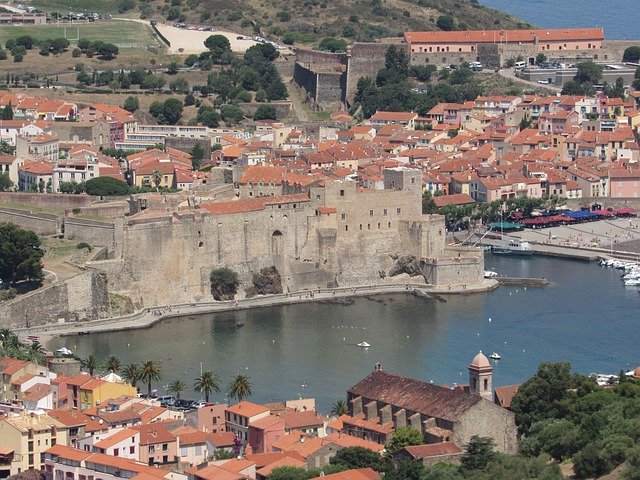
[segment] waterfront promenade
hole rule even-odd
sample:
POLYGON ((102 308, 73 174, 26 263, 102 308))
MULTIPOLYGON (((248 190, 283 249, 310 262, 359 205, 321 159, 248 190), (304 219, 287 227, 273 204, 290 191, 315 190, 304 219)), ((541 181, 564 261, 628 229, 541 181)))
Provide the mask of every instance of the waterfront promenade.
POLYGON ((330 288, 261 296, 244 299, 183 304, 145 308, 130 315, 79 322, 51 324, 27 328, 15 329, 17 333, 25 335, 37 335, 43 344, 52 337, 79 334, 84 334, 122 330, 147 328, 162 320, 173 318, 220 312, 311 302, 338 301, 352 297, 362 297, 371 295, 405 293, 411 294, 416 288, 430 295, 468 294, 490 291, 498 287, 499 283, 493 279, 484 279, 481 283, 474 285, 448 286, 440 287, 422 284, 404 284, 330 288))

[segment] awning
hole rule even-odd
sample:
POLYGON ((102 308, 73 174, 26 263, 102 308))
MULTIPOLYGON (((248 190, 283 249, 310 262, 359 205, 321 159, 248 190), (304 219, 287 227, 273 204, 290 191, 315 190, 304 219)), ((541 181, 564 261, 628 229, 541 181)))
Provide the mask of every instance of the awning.
POLYGON ((502 221, 504 222, 496 222, 488 224, 489 227, 494 230, 513 230, 520 229, 524 228, 524 225, 520 223, 508 222, 502 221))

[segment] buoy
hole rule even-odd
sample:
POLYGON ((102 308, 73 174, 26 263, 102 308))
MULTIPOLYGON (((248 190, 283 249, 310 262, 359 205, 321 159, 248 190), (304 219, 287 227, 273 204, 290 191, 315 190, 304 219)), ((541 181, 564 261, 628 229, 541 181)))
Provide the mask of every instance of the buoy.
POLYGON ((347 338, 343 337, 343 341, 346 341, 346 339, 347 338))
POLYGON ((407 335, 407 339, 409 339, 409 335, 407 335))
POLYGON ((489 323, 493 322, 492 321, 491 316, 489 319, 489 323))
POLYGON ((275 343, 275 340, 272 340, 272 343, 275 343))

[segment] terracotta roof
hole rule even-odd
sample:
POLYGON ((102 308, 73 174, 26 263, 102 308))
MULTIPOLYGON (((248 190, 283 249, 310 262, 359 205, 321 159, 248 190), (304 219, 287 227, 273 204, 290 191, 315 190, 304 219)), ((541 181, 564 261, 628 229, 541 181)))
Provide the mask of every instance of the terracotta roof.
POLYGON ((294 411, 292 412, 287 412, 280 414, 280 417, 284 419, 285 423, 285 428, 291 429, 323 425, 327 419, 313 411, 294 411))
POLYGON ((504 408, 510 408, 511 402, 521 384, 515 384, 517 385, 502 386, 494 388, 496 403, 504 408))
POLYGON ((295 451, 285 451, 283 452, 266 453, 254 454, 246 454, 245 457, 256 464, 256 468, 261 468, 279 460, 287 457, 303 461, 305 459, 295 451))
POLYGON ((155 422, 155 423, 140 425, 132 427, 132 429, 138 431, 140 434, 140 445, 149 445, 161 443, 167 443, 174 442, 177 438, 161 423, 155 422))
POLYGON ((216 448, 219 448, 227 446, 231 446, 235 445, 235 434, 232 432, 222 432, 210 434, 211 441, 216 448))
POLYGON ((12 155, 4 154, 0 154, 0 164, 7 165, 11 165, 17 158, 16 156, 12 155))
POLYGON ((493 30, 461 31, 443 31, 405 32, 404 38, 407 43, 501 43, 534 42, 537 38, 541 43, 547 41, 568 41, 577 40, 584 41, 588 40, 599 41, 604 41, 604 32, 602 28, 576 28, 572 29, 549 29, 527 30, 493 30))
POLYGON ((40 400, 48 395, 52 393, 50 385, 40 383, 33 386, 26 390, 26 394, 23 398, 23 402, 36 402, 40 400))
POLYGON ((177 435, 181 446, 203 444, 205 444, 210 437, 209 433, 202 431, 193 431, 189 432, 179 433, 177 435))
POLYGON ((449 195, 442 195, 433 197, 436 207, 442 207, 448 205, 461 205, 470 204, 475 202, 471 196, 467 194, 451 194, 449 195))
POLYGON ((273 205, 293 203, 309 202, 309 197, 307 193, 302 194, 273 196, 268 196, 253 198, 248 198, 223 202, 205 203, 201 203, 198 207, 209 211, 214 215, 220 215, 242 213, 264 210, 267 205, 273 205))
POLYGON ((91 421, 90 417, 81 412, 77 410, 71 410, 55 409, 47 412, 48 415, 69 427, 81 426, 87 424, 87 422, 91 421))
POLYGON ((138 433, 137 431, 131 428, 124 428, 98 442, 94 444, 94 447, 101 449, 106 449, 111 447, 119 443, 129 439, 136 436, 138 433))
POLYGON ((261 405, 246 401, 242 401, 234 405, 227 407, 226 411, 233 413, 237 415, 246 417, 250 417, 264 413, 269 412, 267 408, 261 405))
POLYGON ((267 477, 271 474, 274 469, 285 466, 302 468, 306 466, 304 460, 292 457, 287 455, 263 467, 255 472, 263 477, 267 477))
POLYGON ((49 448, 45 453, 57 456, 64 459, 73 461, 80 462, 91 456, 92 452, 88 452, 74 448, 59 443, 49 448))
POLYGON ((277 416, 270 415, 251 422, 250 427, 262 430, 268 429, 272 427, 280 426, 281 429, 284 429, 284 420, 277 416))
POLYGON ((376 480, 382 477, 376 471, 370 468, 363 468, 361 469, 353 469, 333 474, 325 475, 318 477, 314 477, 310 480, 376 480))
POLYGON ((381 111, 377 111, 371 118, 372 121, 409 121, 416 118, 418 115, 413 112, 401 112, 381 111))
POLYGON ((424 458, 445 455, 462 453, 462 451, 454 442, 441 442, 443 443, 438 443, 422 445, 409 446, 403 447, 414 459, 419 460, 424 458))
POLYGON ((360 396, 378 401, 432 417, 453 421, 457 420, 462 414, 481 401, 481 397, 467 394, 418 380, 393 374, 380 370, 376 370, 349 390, 349 394, 353 396, 360 396))
POLYGON ((3 374, 8 375, 12 375, 16 373, 20 370, 27 367, 29 364, 29 362, 16 359, 8 357, 2 357, 0 360, 0 370, 3 374))
POLYGON ((53 172, 53 165, 46 162, 42 162, 35 161, 29 162, 23 164, 18 170, 36 175, 51 175, 53 172))

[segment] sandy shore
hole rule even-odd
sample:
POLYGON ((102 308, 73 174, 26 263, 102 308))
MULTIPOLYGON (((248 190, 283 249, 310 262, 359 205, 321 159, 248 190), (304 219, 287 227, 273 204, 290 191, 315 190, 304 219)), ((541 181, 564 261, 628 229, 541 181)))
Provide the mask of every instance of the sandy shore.
POLYGON ((500 285, 495 279, 484 279, 481 283, 473 285, 442 287, 420 284, 408 284, 349 287, 296 292, 284 294, 261 296, 241 300, 185 304, 147 308, 126 316, 81 322, 52 324, 14 330, 23 335, 38 335, 43 344, 54 337, 78 334, 85 334, 109 331, 147 328, 162 320, 211 313, 308 302, 328 301, 370 295, 400 293, 412 293, 415 288, 430 295, 471 294, 494 290, 500 285))

